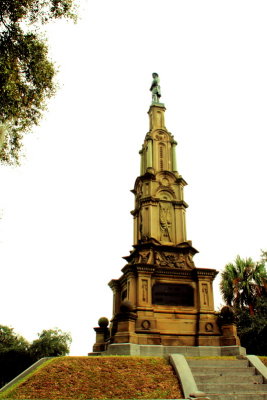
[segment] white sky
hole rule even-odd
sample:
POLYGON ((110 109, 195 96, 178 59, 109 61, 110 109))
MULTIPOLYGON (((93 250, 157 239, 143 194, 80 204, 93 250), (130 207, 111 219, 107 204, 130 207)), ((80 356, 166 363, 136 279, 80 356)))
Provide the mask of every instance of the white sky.
MULTIPOLYGON (((95 338, 93 328, 101 316, 111 317, 112 293, 107 284, 112 278, 118 278, 125 263, 121 257, 129 254, 132 244, 132 215, 134 199, 130 192, 139 173, 139 151, 148 128, 148 111, 151 99, 149 90, 152 72, 157 71, 161 77, 162 99, 166 106, 166 125, 178 142, 177 155, 180 173, 188 183, 184 197, 189 205, 187 212, 188 238, 200 252, 195 258, 196 266, 221 269, 237 255, 259 259, 261 249, 267 249, 267 191, 266 187, 267 103, 267 43, 266 1, 210 0, 134 0, 79 0, 81 19, 78 24, 58 22, 48 27, 51 56, 57 63, 59 89, 39 127, 25 141, 25 157, 20 168, 0 167, 1 190, 0 207, 3 213, 0 222, 1 285, 1 322, 32 341, 42 329, 58 327, 73 334, 72 355, 86 355, 92 348, 95 338)), ((216 308, 221 304, 217 278, 214 285, 216 308)))

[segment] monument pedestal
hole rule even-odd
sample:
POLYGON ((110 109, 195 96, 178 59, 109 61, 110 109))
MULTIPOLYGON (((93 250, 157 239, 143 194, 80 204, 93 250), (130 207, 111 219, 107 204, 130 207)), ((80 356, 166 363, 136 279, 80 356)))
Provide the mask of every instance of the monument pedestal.
MULTIPOLYGON (((101 353, 103 355, 123 355, 144 356, 148 356, 163 357, 167 356, 171 354, 182 354, 186 357, 206 357, 235 356, 239 356, 246 355, 246 349, 240 346, 173 346, 151 345, 141 345, 130 343, 115 343, 108 346, 107 350, 101 353)), ((87 355, 93 356, 94 353, 90 353, 87 355)), ((100 355, 97 352, 95 355, 100 355)))
POLYGON ((176 246, 164 245, 152 239, 136 245, 130 256, 124 258, 129 262, 122 270, 123 274, 120 278, 109 283, 114 293, 114 315, 111 326, 111 342, 116 343, 121 340, 122 334, 126 329, 124 324, 118 322, 121 317, 120 307, 124 304, 126 298, 129 302, 136 316, 129 331, 136 334, 132 343, 141 344, 150 344, 168 346, 204 346, 208 345, 215 346, 220 345, 221 333, 217 323, 217 314, 214 312, 212 282, 218 271, 211 269, 199 269, 194 266, 192 256, 196 251, 189 241, 178 244, 176 246))

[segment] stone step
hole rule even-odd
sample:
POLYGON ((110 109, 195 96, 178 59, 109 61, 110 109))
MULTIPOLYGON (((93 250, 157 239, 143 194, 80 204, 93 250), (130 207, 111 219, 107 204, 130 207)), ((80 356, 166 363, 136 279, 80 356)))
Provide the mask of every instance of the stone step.
POLYGON ((235 383, 226 385, 227 384, 207 384, 202 383, 197 385, 198 389, 199 390, 205 392, 208 396, 210 392, 211 393, 248 393, 254 394, 256 392, 262 392, 266 394, 267 396, 267 384, 239 384, 235 383))
POLYGON ((230 359, 232 360, 222 359, 192 359, 188 358, 187 361, 195 380, 198 390, 206 393, 206 396, 211 400, 267 400, 267 384, 265 384, 262 375, 256 375, 256 368, 249 366, 248 360, 230 359))
POLYGON ((252 393, 226 393, 228 394, 222 393, 210 393, 208 394, 208 398, 211 400, 267 400, 267 394, 265 393, 257 392, 257 393, 250 394, 252 393))
POLYGON ((208 359, 187 359, 187 362, 190 367, 218 367, 236 368, 236 367, 240 368, 241 367, 247 367, 248 365, 248 361, 246 360, 232 360, 208 359))
POLYGON ((254 367, 240 368, 231 368, 221 367, 219 368, 214 366, 212 367, 190 367, 193 375, 198 374, 202 374, 202 375, 206 374, 210 374, 225 375, 241 375, 239 376, 246 375, 255 375, 255 369, 254 367))
POLYGON ((239 375, 231 375, 231 377, 228 376, 230 375, 205 374, 207 375, 199 374, 194 374, 194 377, 197 384, 197 386, 202 383, 218 383, 225 384, 240 383, 261 384, 263 383, 263 379, 261 375, 243 375, 245 376, 239 375))

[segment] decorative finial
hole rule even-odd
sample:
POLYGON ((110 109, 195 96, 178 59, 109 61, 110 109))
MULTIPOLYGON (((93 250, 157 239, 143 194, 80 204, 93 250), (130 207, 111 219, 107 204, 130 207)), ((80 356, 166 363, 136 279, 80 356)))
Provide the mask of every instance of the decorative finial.
POLYGON ((152 73, 152 75, 153 79, 150 90, 152 93, 152 103, 160 103, 159 99, 160 101, 161 94, 159 82, 160 82, 159 75, 156 72, 152 73))

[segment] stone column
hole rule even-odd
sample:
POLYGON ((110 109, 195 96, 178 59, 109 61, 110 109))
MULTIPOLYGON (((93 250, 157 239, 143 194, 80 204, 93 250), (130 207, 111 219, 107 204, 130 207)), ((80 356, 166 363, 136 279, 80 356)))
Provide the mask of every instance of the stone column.
POLYGON ((147 144, 148 148, 147 146, 147 163, 146 168, 152 168, 153 166, 152 148, 152 139, 148 139, 147 144))
POLYGON ((113 315, 114 315, 119 312, 120 303, 121 299, 120 298, 121 290, 119 280, 114 279, 109 282, 109 285, 113 292, 113 315))
POLYGON ((139 151, 140 157, 140 175, 142 176, 144 173, 144 164, 143 153, 143 149, 139 151))
POLYGON ((130 273, 127 278, 128 286, 128 300, 129 300, 135 309, 136 306, 137 289, 136 287, 136 278, 134 273, 130 273))
POLYGON ((176 152, 176 148, 177 142, 173 142, 172 145, 172 170, 173 172, 177 172, 178 171, 177 167, 176 152))

